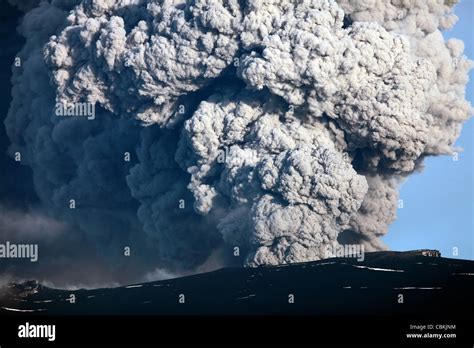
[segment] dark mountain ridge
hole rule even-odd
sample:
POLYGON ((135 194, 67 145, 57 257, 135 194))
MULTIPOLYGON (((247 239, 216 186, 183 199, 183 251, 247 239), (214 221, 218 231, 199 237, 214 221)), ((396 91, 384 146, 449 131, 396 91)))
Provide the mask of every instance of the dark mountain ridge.
POLYGON ((474 302, 472 295, 474 288, 474 261, 438 257, 440 252, 427 250, 404 252, 389 251, 366 253, 363 261, 348 257, 326 259, 312 262, 253 268, 225 268, 211 272, 173 279, 119 287, 88 290, 64 290, 48 288, 34 281, 18 284, 9 284, 0 291, 0 312, 10 315, 32 314, 61 315, 277 315, 367 315, 458 316, 471 315, 474 302))

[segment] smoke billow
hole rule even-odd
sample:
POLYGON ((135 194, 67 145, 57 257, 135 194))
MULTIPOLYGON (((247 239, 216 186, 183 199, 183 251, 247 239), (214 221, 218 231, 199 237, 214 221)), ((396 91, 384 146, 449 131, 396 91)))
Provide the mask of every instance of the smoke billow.
MULTIPOLYGON (((23 60, 22 69, 14 69, 13 98, 6 124, 12 144, 10 150, 24 153, 24 164, 32 167, 37 195, 55 218, 68 223, 72 231, 81 235, 113 264, 123 246, 134 244, 138 267, 152 275, 155 268, 184 273, 197 268, 220 250, 237 247, 246 255, 237 262, 246 265, 277 264, 325 258, 328 246, 347 243, 364 243, 371 251, 386 248, 377 238, 385 234, 396 217, 397 188, 402 179, 421 168, 424 156, 449 154, 463 124, 473 111, 463 96, 471 63, 463 54, 463 42, 443 39, 441 32, 456 23, 451 4, 435 1, 382 1, 364 2, 352 0, 189 0, 45 1, 26 13, 19 30, 27 41, 19 55, 23 60), (55 106, 90 102, 97 109, 95 119, 55 116, 55 106), (71 211, 67 204, 72 197, 81 209, 71 211), (122 160, 125 152, 132 153, 130 162, 122 160)), ((236 258, 222 255, 220 264, 236 263, 236 258)))

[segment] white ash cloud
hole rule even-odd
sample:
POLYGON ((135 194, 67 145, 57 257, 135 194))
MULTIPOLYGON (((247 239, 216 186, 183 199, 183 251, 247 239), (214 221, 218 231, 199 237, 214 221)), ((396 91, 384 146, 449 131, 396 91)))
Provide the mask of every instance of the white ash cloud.
POLYGON ((95 103, 115 113, 128 113, 148 124, 157 123, 164 126, 171 121, 174 113, 173 104, 178 97, 203 87, 216 77, 228 66, 238 49, 237 26, 240 21, 240 12, 237 0, 195 2, 192 6, 174 5, 173 1, 120 1, 84 1, 67 17, 65 29, 58 35, 52 37, 46 47, 45 59, 52 72, 54 82, 58 89, 60 102, 76 102, 81 99, 95 103))
POLYGON ((185 122, 177 159, 191 175, 189 187, 195 198, 195 209, 202 214, 208 214, 217 206, 227 211, 218 227, 227 243, 247 246, 251 251, 246 262, 250 264, 269 264, 316 259, 320 257, 320 248, 330 242, 336 242, 338 231, 347 226, 352 216, 356 214, 367 191, 367 181, 353 169, 349 161, 336 147, 330 132, 323 123, 303 124, 297 115, 282 111, 284 104, 271 97, 253 98, 247 91, 237 95, 227 94, 213 96, 207 101, 202 103, 191 118, 185 122), (224 157, 221 164, 220 156, 224 157))
POLYGON ((413 0, 400 2, 395 0, 386 1, 378 0, 371 2, 342 0, 338 2, 349 18, 354 21, 375 21, 390 32, 401 34, 409 39, 412 51, 418 57, 428 60, 436 70, 436 79, 431 87, 430 95, 427 100, 429 104, 428 113, 433 116, 429 126, 425 152, 430 155, 447 154, 453 152, 452 145, 459 136, 461 129, 461 125, 473 112, 471 106, 464 98, 469 71, 474 64, 463 55, 464 43, 457 39, 444 40, 441 31, 450 29, 457 22, 457 17, 453 12, 453 6, 459 1, 455 0, 440 1, 436 0, 417 1, 413 0))
MULTIPOLYGON (((464 121, 473 113, 463 95, 471 63, 463 54, 463 42, 443 39, 441 31, 455 24, 450 5, 437 1, 265 0, 198 0, 180 1, 164 0, 76 1, 70 4, 56 0, 43 3, 26 14, 20 30, 26 38, 23 69, 15 73, 12 105, 6 122, 13 150, 25 151, 26 164, 32 168, 39 197, 55 214, 73 224, 101 248, 111 241, 117 248, 132 240, 147 250, 148 270, 165 269, 174 274, 196 269, 216 254, 237 246, 244 252, 243 265, 275 264, 322 259, 329 244, 362 242, 371 250, 385 248, 378 238, 385 234, 396 217, 399 181, 421 167, 424 156, 450 153, 464 121), (98 111, 95 121, 56 118, 53 113, 55 103, 93 102, 98 111), (75 196, 85 209, 74 215, 63 206, 65 199, 75 196), (132 151, 133 161, 126 166, 121 157, 124 151, 132 151)), ((225 264, 236 262, 226 256, 218 258, 225 264)))
POLYGON ((307 107, 309 117, 331 117, 344 131, 350 149, 367 148, 373 151, 370 164, 405 172, 413 170, 416 162, 425 149, 432 115, 427 112, 431 89, 436 77, 435 69, 429 62, 413 58, 408 40, 401 36, 393 35, 374 23, 357 22, 347 29, 343 29, 343 13, 335 3, 323 2, 324 6, 315 7, 312 2, 303 2, 291 11, 285 11, 281 27, 272 28, 269 35, 261 42, 262 55, 253 53, 243 56, 239 74, 254 89, 268 88, 272 93, 279 95, 292 105, 307 107))

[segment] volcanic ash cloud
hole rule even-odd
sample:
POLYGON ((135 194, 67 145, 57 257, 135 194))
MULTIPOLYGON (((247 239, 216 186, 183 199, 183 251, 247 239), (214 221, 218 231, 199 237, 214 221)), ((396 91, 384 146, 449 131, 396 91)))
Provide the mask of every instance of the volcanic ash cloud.
MULTIPOLYGON (((456 22, 449 6, 433 1, 374 1, 374 6, 365 7, 366 1, 288 0, 99 1, 85 0, 69 5, 60 0, 42 4, 27 13, 21 29, 27 40, 23 53, 31 54, 22 72, 15 75, 14 97, 6 125, 14 148, 22 147, 31 154, 26 162, 34 170, 39 195, 44 199, 53 192, 56 197, 81 191, 96 209, 98 225, 101 216, 135 227, 135 234, 116 234, 117 243, 130 238, 143 239, 157 258, 157 266, 177 270, 190 270, 202 264, 217 249, 240 247, 245 253, 245 265, 277 264, 325 258, 328 247, 342 243, 361 243, 371 250, 386 248, 378 239, 395 219, 399 181, 421 167, 424 156, 448 154, 472 108, 463 96, 471 63, 463 54, 463 43, 457 40, 444 41, 441 32, 456 22), (53 106, 57 103, 90 102, 100 110, 92 126, 84 126, 85 120, 56 120, 52 114, 53 106), (124 151, 132 146, 137 149, 132 167, 124 169, 115 161, 105 158, 110 150, 124 151), (85 138, 92 146, 80 151, 69 142, 85 138), (103 179, 95 190, 86 190, 91 176, 103 179), (25 99, 23 95, 39 85, 42 93, 25 99), (37 19, 46 13, 57 19, 45 24, 37 19), (114 218, 115 204, 127 213, 114 218), (54 162, 52 153, 62 154, 61 165, 54 162), (25 110, 37 110, 38 116, 32 119, 25 110), (104 181, 104 173, 116 179, 104 181)), ((73 219, 61 209, 58 199, 56 210, 66 219, 73 219)), ((80 219, 81 229, 90 228, 80 219)))

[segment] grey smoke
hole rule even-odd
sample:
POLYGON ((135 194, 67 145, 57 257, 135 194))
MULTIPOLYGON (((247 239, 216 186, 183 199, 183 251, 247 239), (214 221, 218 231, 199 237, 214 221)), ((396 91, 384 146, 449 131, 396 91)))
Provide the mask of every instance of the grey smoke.
POLYGON ((53 219, 42 212, 29 210, 30 211, 12 210, 4 206, 0 206, 0 229, 2 232, 2 238, 11 241, 17 241, 28 240, 32 242, 36 240, 42 240, 55 239, 60 234, 65 232, 66 226, 59 221, 53 219))
POLYGON ((26 12, 32 9, 37 6, 40 2, 40 0, 8 0, 8 3, 17 8, 21 11, 26 12))
POLYGON ((340 243, 364 243, 371 251, 386 248, 378 239, 395 219, 399 182, 421 167, 425 156, 448 154, 473 109, 463 97, 471 62, 463 55, 463 43, 458 40, 444 41, 441 32, 455 24, 450 4, 437 1, 374 1, 372 7, 356 0, 273 0, 181 0, 45 1, 27 13, 19 29, 27 42, 19 54, 23 59, 22 70, 14 69, 13 99, 6 124, 12 144, 9 152, 22 151, 25 164, 32 168, 37 194, 55 219, 65 222, 108 260, 113 273, 122 247, 134 242, 135 259, 143 274, 185 274, 214 261, 217 252, 221 264, 262 265, 323 259, 328 246, 340 243), (60 119, 53 114, 55 103, 90 102, 97 106, 96 120, 60 119), (77 199, 79 209, 72 212, 67 205, 70 197, 77 199), (233 258, 231 250, 238 246, 244 258, 233 258), (123 162, 123 152, 133 153, 131 163, 123 162))

